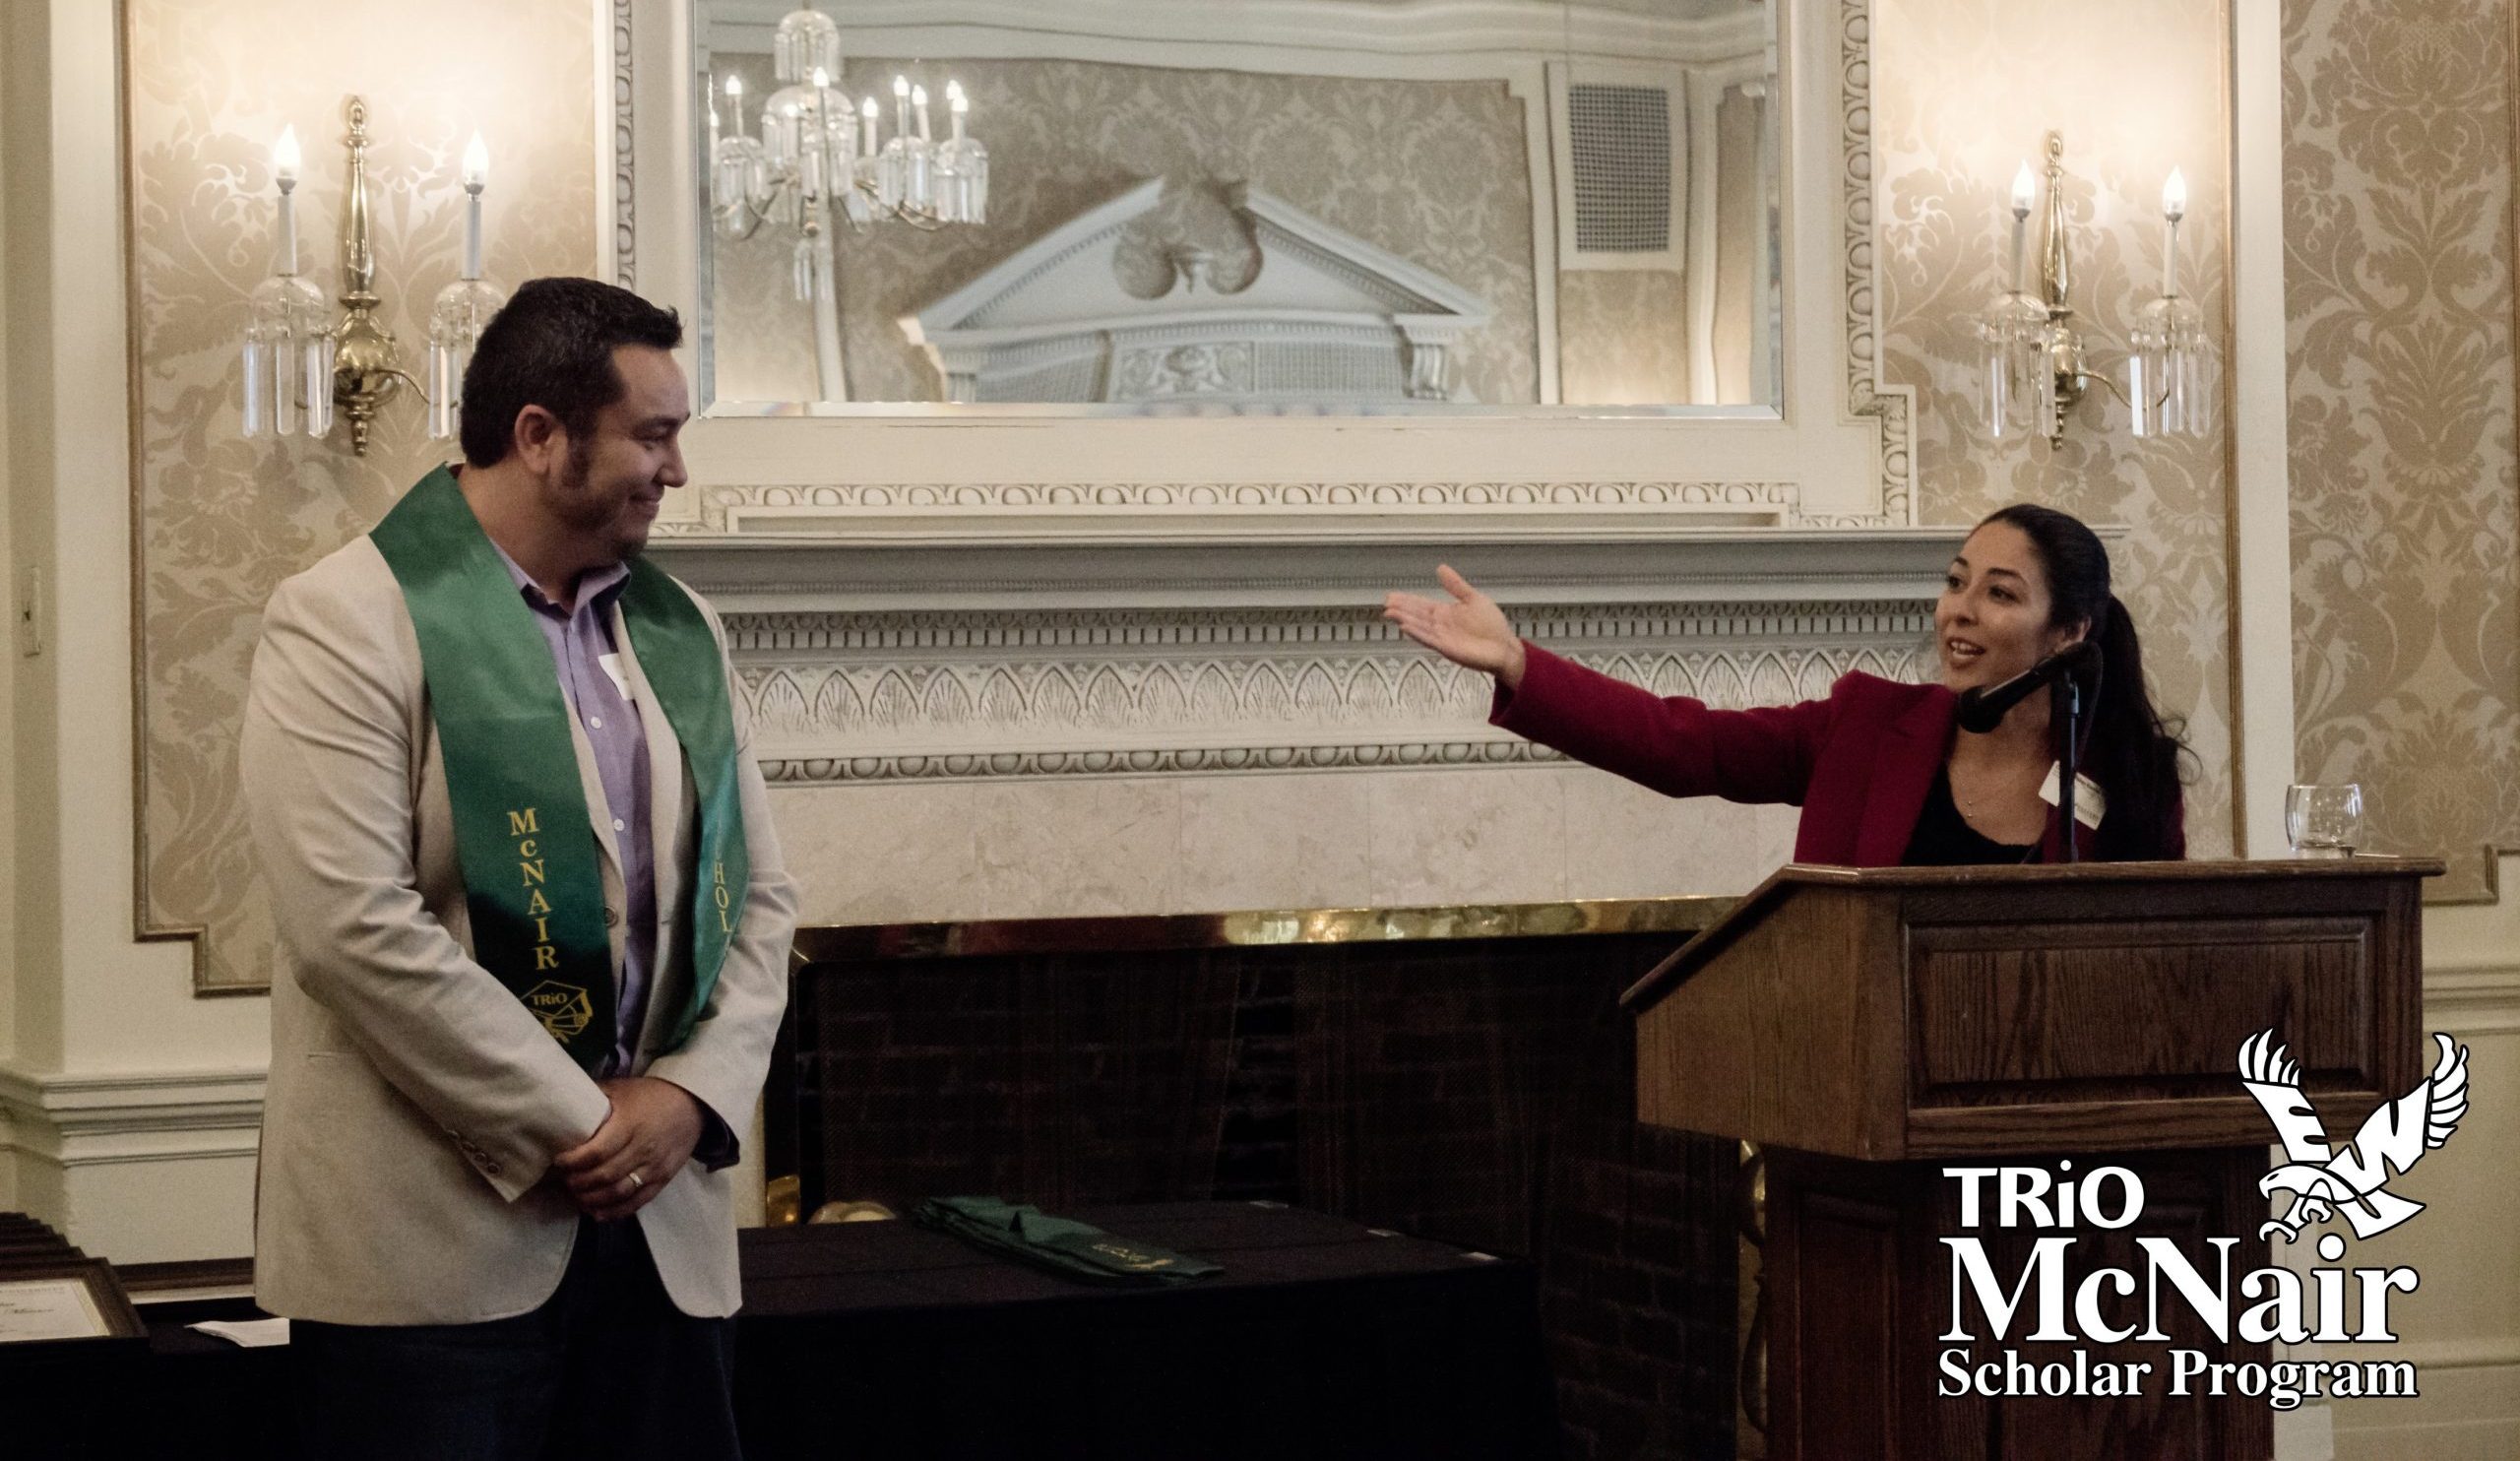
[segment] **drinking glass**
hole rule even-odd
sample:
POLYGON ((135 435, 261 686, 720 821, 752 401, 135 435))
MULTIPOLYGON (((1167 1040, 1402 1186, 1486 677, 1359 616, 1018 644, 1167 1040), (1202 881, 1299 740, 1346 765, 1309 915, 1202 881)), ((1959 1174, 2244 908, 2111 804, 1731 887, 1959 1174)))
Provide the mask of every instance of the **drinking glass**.
POLYGON ((2349 858, 2362 839, 2362 805, 2360 784, 2334 785, 2294 785, 2287 790, 2286 824, 2289 841, 2297 858, 2349 858))

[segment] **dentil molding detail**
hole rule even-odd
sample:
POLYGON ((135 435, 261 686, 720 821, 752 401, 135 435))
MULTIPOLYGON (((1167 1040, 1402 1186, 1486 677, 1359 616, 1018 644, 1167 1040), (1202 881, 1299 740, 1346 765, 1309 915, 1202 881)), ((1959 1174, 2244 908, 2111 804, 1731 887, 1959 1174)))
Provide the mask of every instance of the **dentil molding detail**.
POLYGON ((1225 509, 1403 512, 1428 514, 1501 508, 1718 509, 1760 513, 1781 525, 1798 524, 1799 488, 1790 481, 1610 481, 1606 482, 1300 482, 834 483, 803 485, 717 485, 703 489, 699 521, 659 524, 660 534, 698 536, 759 530, 761 516, 832 518, 831 531, 847 531, 851 516, 908 512, 977 514, 1070 509, 1203 516, 1225 509))

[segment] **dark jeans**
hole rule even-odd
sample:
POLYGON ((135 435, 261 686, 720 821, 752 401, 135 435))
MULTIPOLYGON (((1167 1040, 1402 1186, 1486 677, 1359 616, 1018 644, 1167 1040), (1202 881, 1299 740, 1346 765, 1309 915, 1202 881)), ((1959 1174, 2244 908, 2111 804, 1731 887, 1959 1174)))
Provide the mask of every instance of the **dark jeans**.
POLYGON ((430 1326, 351 1326, 300 1321, 291 1326, 292 1376, 309 1461, 728 1461, 740 1457, 732 1406, 733 1320, 690 1318, 675 1309, 664 1292, 639 1225, 583 1221, 566 1274, 552 1299, 532 1313, 476 1324, 430 1326))

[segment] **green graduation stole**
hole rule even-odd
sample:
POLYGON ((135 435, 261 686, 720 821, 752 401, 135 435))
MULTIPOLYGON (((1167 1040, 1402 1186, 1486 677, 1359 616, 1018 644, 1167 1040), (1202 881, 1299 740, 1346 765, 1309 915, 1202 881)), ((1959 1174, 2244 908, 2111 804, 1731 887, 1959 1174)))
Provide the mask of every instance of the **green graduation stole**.
POLYGON ((1081 1221, 1044 1214, 1033 1206, 1008 1203, 996 1197, 931 1197, 914 1210, 911 1221, 997 1254, 1083 1281, 1117 1286, 1163 1287, 1179 1285, 1224 1271, 1219 1265, 1111 1234, 1081 1221))
MULTIPOLYGON (((613 976, 595 834, 573 746, 571 724, 547 640, 450 473, 442 466, 419 482, 369 535, 402 588, 421 652, 426 687, 446 770, 477 961, 503 983, 582 1066, 596 1070, 615 1046, 613 976)), ((730 708, 721 654, 708 622, 690 597, 660 569, 635 558, 618 602, 637 660, 683 749, 699 811, 696 869, 679 916, 693 969, 688 1000, 673 1022, 664 1049, 685 1044, 706 1007, 739 921, 748 874, 730 708)))

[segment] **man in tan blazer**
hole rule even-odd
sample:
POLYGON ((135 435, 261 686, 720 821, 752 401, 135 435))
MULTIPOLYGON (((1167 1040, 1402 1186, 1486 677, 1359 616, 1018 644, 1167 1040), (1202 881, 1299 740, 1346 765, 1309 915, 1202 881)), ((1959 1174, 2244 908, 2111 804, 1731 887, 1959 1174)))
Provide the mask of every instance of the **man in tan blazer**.
POLYGON ((279 924, 271 1068, 258 1181, 256 1290, 266 1308, 291 1317, 303 1425, 318 1456, 733 1456, 730 1318, 740 1302, 730 1175, 783 1011, 795 908, 718 621, 695 600, 709 673, 724 673, 733 751, 721 808, 739 806, 739 882, 715 958, 681 924, 715 912, 694 885, 702 783, 625 626, 622 584, 665 491, 685 481, 676 436, 688 413, 674 315, 590 280, 529 283, 485 332, 464 385, 462 474, 416 486, 467 506, 551 651, 535 670, 558 681, 587 824, 539 826, 541 842, 593 850, 602 907, 591 958, 608 941, 614 987, 556 1015, 486 968, 474 934, 488 868, 468 881, 442 724, 469 621, 435 630, 425 674, 422 639, 381 526, 282 586, 269 603, 254 664, 241 751, 248 812, 279 924))

